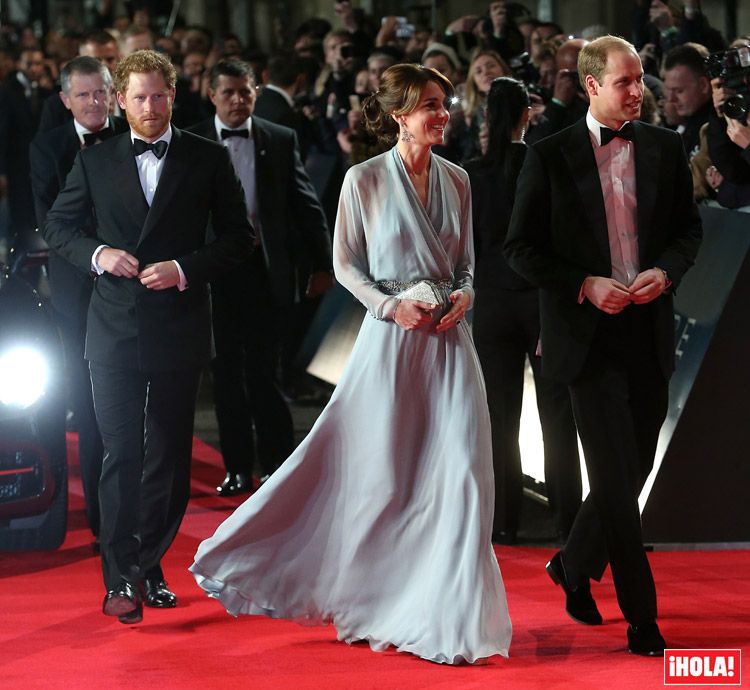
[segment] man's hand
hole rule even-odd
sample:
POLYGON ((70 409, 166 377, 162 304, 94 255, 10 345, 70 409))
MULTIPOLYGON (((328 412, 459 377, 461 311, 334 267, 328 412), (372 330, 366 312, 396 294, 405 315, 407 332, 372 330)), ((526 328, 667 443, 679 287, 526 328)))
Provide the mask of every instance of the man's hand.
POLYGON ((723 113, 722 112, 723 105, 728 97, 736 93, 734 90, 725 88, 723 86, 723 81, 720 77, 713 78, 710 83, 712 88, 712 99, 714 108, 718 116, 721 117, 723 113))
POLYGON ((652 268, 638 274, 630 287, 630 293, 632 302, 639 304, 644 304, 654 300, 662 294, 666 288, 666 278, 664 272, 658 268, 652 268))
POLYGON ((560 69, 556 75, 553 97, 563 103, 566 107, 571 105, 578 94, 577 82, 578 78, 577 73, 567 69, 560 69))
POLYGON ((718 170, 715 166, 711 165, 706 170, 705 174, 705 178, 712 190, 717 191, 723 182, 724 180, 723 176, 718 170))
POLYGON ((132 278, 138 275, 139 264, 138 260, 126 251, 109 247, 105 247, 99 253, 96 258, 97 265, 104 271, 113 275, 128 278, 132 278))
POLYGON ((404 299, 399 301, 393 317, 396 323, 405 330, 415 330, 431 323, 432 319, 432 313, 438 306, 424 302, 415 300, 404 299))
POLYGON ((454 34, 463 33, 471 33, 479 20, 479 15, 466 15, 454 20, 446 27, 446 31, 454 34))
POLYGON ((149 289, 160 290, 171 288, 179 285, 179 271, 173 261, 165 261, 152 264, 148 264, 138 275, 140 282, 149 289))
POLYGON ((312 299, 323 294, 333 286, 333 277, 329 271, 318 271, 313 273, 312 273, 309 279, 306 291, 306 296, 308 299, 312 299))
POLYGON ((649 18, 651 22, 661 31, 668 29, 674 25, 674 19, 668 5, 658 0, 652 0, 650 7, 649 18))
POLYGON ((627 287, 615 279, 604 277, 590 276, 585 279, 583 286, 583 295, 597 308, 609 314, 616 314, 621 312, 631 301, 631 294, 627 287))
POLYGON ((746 149, 750 144, 750 128, 748 125, 744 125, 737 120, 725 117, 727 124, 727 134, 731 141, 741 148, 746 149))
POLYGON ((436 328, 436 332, 442 332, 454 327, 463 319, 470 305, 470 298, 463 290, 456 290, 449 295, 449 299, 453 303, 450 310, 441 319, 436 328))

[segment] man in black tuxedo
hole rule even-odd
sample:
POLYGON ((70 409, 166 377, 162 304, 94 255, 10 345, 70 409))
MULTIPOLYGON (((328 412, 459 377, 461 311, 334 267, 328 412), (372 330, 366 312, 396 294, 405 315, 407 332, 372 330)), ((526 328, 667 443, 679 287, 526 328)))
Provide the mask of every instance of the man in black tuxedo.
POLYGON ((87 319, 86 356, 90 364, 95 410, 105 450, 100 486, 102 565, 106 590, 103 611, 127 624, 142 619, 143 586, 148 607, 175 607, 176 598, 166 585, 160 562, 177 531, 188 501, 194 407, 201 368, 209 362, 213 351, 208 281, 247 258, 252 250, 252 240, 240 186, 224 148, 169 125, 177 75, 168 58, 151 50, 134 52, 119 64, 114 78, 118 98, 132 131, 79 152, 65 185, 48 214, 44 235, 51 247, 80 268, 97 273, 87 319), (94 237, 84 231, 93 211, 97 220, 94 237), (206 226, 211 220, 216 238, 206 243, 206 226))
MULTIPOLYGON (((30 147, 31 179, 37 224, 41 229, 45 225, 47 214, 62 188, 79 151, 128 130, 125 119, 109 116, 110 102, 113 97, 112 78, 106 66, 93 57, 78 57, 68 62, 61 72, 61 101, 73 116, 69 121, 51 130, 37 134, 30 147)), ((89 371, 84 356, 86 317, 93 284, 90 270, 83 271, 51 250, 49 258, 49 275, 52 300, 65 348, 69 390, 79 436, 79 457, 88 523, 95 537, 99 535, 99 509, 98 488, 102 465, 103 448, 94 412, 89 371)), ((94 216, 86 226, 86 232, 94 233, 94 216)))
POLYGON ((607 35, 583 47, 579 59, 579 76, 591 100, 587 118, 530 148, 521 173, 505 251, 512 267, 540 289, 542 369, 547 375, 568 384, 589 474, 590 492, 578 514, 566 544, 547 565, 548 575, 565 589, 567 613, 582 623, 600 624, 602 620, 590 591, 590 577, 599 581, 609 560, 620 607, 628 623, 628 647, 633 654, 660 655, 666 645, 656 623, 657 610, 654 582, 642 542, 638 497, 653 464, 659 431, 667 412, 668 380, 674 366, 674 330, 672 293, 696 257, 702 234, 700 218, 692 198, 691 177, 679 135, 638 122, 643 96, 643 69, 634 47, 622 39, 607 35))
POLYGON ((213 365, 214 393, 221 448, 227 473, 217 491, 221 496, 249 491, 256 450, 263 476, 272 473, 294 449, 292 416, 276 382, 283 328, 297 292, 295 267, 302 251, 313 266, 307 296, 319 295, 331 285, 331 251, 325 216, 301 161, 294 131, 253 116, 256 90, 250 64, 235 60, 224 60, 211 69, 209 95, 216 109, 215 117, 196 126, 191 131, 224 144, 243 185, 248 216, 256 230, 259 249, 248 262, 212 281, 212 294, 216 355, 213 365))
POLYGON ((29 146, 38 129, 43 103, 53 92, 39 84, 44 74, 44 53, 37 49, 23 49, 17 62, 17 70, 9 76, 0 87, 0 198, 7 196, 11 239, 16 233, 34 231, 34 206, 30 182, 29 146))
POLYGON ((293 53, 281 53, 271 56, 268 63, 268 82, 259 93, 254 108, 254 115, 269 121, 295 130, 299 144, 301 157, 304 163, 312 141, 313 133, 311 121, 295 108, 294 98, 305 85, 305 71, 301 60, 293 53))

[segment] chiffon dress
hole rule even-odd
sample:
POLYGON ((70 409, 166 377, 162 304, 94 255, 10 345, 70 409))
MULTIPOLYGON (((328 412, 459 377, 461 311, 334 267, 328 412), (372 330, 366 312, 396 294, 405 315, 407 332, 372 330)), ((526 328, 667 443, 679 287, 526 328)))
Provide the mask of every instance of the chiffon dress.
POLYGON ((334 265, 337 279, 361 301, 368 310, 344 372, 330 400, 306 438, 277 471, 200 546, 191 569, 199 585, 233 614, 259 614, 311 624, 334 623, 340 641, 367 640, 374 651, 391 646, 431 661, 452 664, 508 654, 511 627, 500 570, 491 545, 494 494, 489 419, 481 371, 469 331, 464 323, 438 334, 434 327, 449 307, 449 289, 441 289, 444 304, 427 327, 406 332, 391 319, 398 300, 377 288, 377 281, 449 280, 472 297, 473 248, 469 181, 464 170, 432 154, 426 208, 421 203, 396 148, 348 170, 343 186, 334 237, 334 265))

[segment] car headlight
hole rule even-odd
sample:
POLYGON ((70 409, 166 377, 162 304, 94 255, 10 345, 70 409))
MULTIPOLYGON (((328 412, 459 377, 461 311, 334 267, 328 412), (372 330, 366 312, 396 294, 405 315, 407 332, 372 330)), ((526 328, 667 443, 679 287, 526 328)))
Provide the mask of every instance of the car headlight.
POLYGON ((19 347, 0 352, 0 403, 26 408, 34 404, 46 391, 49 379, 49 365, 44 355, 38 350, 28 347, 19 347))

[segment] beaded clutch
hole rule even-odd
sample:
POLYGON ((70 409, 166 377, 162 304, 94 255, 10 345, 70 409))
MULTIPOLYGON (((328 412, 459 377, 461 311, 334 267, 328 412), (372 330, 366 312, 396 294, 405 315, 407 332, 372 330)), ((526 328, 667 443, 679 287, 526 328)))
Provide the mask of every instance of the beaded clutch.
POLYGON ((434 286, 430 283, 426 281, 419 281, 419 282, 405 290, 398 293, 396 297, 400 299, 406 299, 419 301, 434 305, 440 305, 443 301, 440 295, 434 286))

